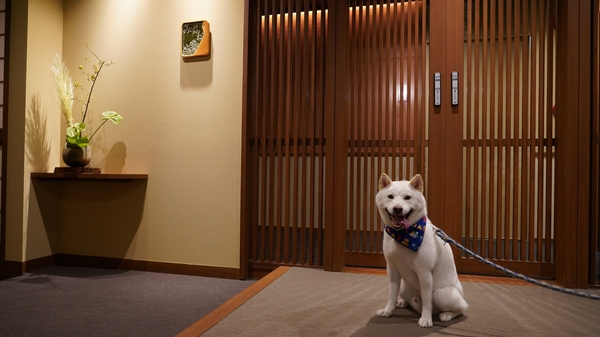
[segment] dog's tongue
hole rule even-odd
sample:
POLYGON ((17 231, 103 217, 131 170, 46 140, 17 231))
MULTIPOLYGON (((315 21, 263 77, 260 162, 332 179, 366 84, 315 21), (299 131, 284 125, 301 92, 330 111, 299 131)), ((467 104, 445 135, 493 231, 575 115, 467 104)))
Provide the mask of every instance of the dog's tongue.
POLYGON ((393 216, 394 222, 398 228, 400 225, 404 226, 407 230, 412 224, 403 216, 399 215, 395 215, 393 216))

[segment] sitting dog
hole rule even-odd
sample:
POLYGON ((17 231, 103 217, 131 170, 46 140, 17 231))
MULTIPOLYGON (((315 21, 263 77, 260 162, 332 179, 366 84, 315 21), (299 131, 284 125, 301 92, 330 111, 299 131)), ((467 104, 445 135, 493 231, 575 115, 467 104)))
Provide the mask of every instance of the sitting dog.
POLYGON ((458 279, 451 248, 434 234, 435 227, 427 217, 426 203, 423 193, 423 178, 418 174, 409 181, 392 181, 384 172, 379 179, 379 190, 376 196, 376 204, 385 225, 385 232, 383 242, 383 249, 389 281, 389 297, 386 307, 377 311, 377 316, 390 317, 396 307, 405 308, 409 306, 421 314, 418 325, 423 328, 432 327, 432 313, 439 314, 440 321, 448 321, 462 314, 469 306, 463 298, 463 289, 458 279))

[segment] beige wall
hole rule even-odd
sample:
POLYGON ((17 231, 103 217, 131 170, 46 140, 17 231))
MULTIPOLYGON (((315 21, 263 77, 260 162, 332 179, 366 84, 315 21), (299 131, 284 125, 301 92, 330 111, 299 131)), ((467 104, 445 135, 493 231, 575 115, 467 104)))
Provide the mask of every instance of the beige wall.
POLYGON ((60 125, 60 120, 52 116, 52 106, 55 101, 52 83, 52 78, 48 76, 48 64, 54 54, 62 48, 62 0, 30 0, 13 2, 13 13, 11 24, 10 73, 9 71, 10 89, 9 96, 7 198, 7 237, 6 260, 21 261, 26 257, 39 257, 48 254, 51 238, 45 232, 37 202, 30 198, 30 171, 44 171, 59 164, 58 136, 55 131, 60 125))
MULTIPOLYGON (((98 79, 91 108, 95 113, 91 125, 98 125, 101 111, 115 110, 125 117, 120 125, 106 124, 92 141, 93 158, 90 166, 100 167, 104 173, 149 173, 148 183, 39 183, 29 186, 29 173, 38 169, 24 163, 23 209, 21 217, 14 213, 9 219, 12 236, 7 235, 7 260, 18 260, 19 235, 23 237, 23 261, 58 253, 124 258, 136 260, 238 268, 239 264, 239 246, 243 41, 244 3, 240 0, 170 0, 64 0, 64 10, 38 21, 34 8, 50 6, 58 1, 29 0, 29 32, 36 31, 40 36, 28 36, 27 46, 42 44, 36 39, 53 36, 43 43, 42 52, 28 48, 27 69, 37 67, 27 77, 25 97, 39 91, 52 98, 41 101, 51 129, 45 137, 49 140, 48 172, 59 164, 64 128, 48 68, 54 53, 61 51, 75 81, 86 83, 78 68, 90 54, 82 43, 87 42, 96 53, 115 64, 103 70, 98 79), (210 60, 183 63, 180 53, 181 23, 206 19, 211 23, 212 43, 210 60), (62 28, 62 37, 56 40, 54 30, 62 28)), ((18 165, 17 150, 9 159, 9 166, 18 165)))

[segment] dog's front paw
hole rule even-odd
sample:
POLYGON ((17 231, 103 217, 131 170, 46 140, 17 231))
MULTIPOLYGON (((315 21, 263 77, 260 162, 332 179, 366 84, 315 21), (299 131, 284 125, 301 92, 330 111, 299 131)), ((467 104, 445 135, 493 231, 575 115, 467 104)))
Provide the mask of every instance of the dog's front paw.
POLYGON ((377 311, 377 316, 380 317, 389 317, 393 314, 393 310, 381 309, 377 311))
POLYGON ((419 327, 424 328, 429 328, 433 326, 432 320, 427 318, 421 317, 418 323, 419 327))

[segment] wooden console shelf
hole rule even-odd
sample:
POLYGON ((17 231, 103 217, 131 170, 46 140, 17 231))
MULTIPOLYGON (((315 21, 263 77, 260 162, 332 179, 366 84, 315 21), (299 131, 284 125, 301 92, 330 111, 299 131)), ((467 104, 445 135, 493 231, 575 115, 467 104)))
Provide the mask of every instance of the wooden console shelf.
POLYGON ((148 180, 148 174, 101 174, 83 173, 47 173, 31 172, 31 178, 42 180, 47 180, 64 181, 68 180, 83 181, 123 181, 123 182, 135 180, 148 180))

